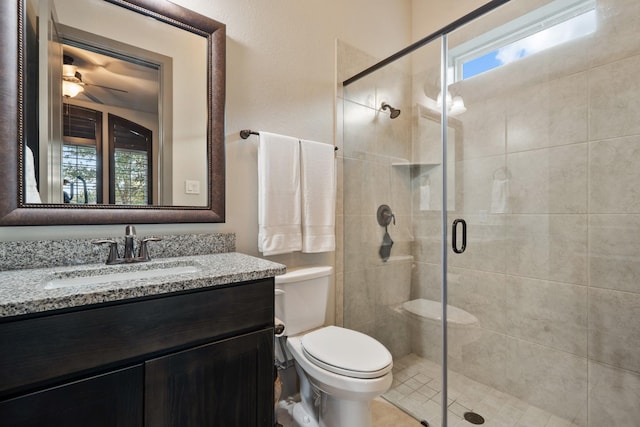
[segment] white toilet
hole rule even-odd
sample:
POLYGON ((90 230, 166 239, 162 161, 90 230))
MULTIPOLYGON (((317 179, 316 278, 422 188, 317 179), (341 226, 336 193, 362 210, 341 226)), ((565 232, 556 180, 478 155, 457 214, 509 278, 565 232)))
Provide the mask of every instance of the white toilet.
POLYGON ((369 336, 356 331, 334 326, 323 327, 325 316, 330 278, 332 267, 323 266, 290 270, 286 274, 275 277, 275 314, 286 325, 287 347, 293 356, 300 383, 301 401, 293 406, 293 418, 298 426, 313 427, 371 427, 370 402, 390 388, 392 381, 392 355, 381 343, 369 336))

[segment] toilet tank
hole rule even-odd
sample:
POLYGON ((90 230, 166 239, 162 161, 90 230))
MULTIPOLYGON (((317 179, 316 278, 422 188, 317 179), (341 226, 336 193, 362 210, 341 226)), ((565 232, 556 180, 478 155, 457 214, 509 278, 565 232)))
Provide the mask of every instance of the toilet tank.
POLYGON ((297 268, 288 270, 286 274, 275 277, 275 316, 285 324, 285 335, 291 336, 322 326, 325 319, 330 279, 332 266, 317 266, 312 267, 297 268))

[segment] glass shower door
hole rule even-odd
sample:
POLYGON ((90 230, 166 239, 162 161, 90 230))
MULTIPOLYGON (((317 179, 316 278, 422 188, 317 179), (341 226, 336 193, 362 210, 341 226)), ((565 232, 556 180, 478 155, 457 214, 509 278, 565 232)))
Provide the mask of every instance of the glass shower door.
MULTIPOLYGON (((479 17, 344 86, 338 100, 344 199, 337 221, 343 226, 343 263, 337 265, 337 288, 342 291, 343 304, 337 311, 337 323, 373 336, 390 349, 394 359, 394 384, 382 397, 429 426, 469 426, 478 423, 495 426, 559 427, 636 427, 640 418, 640 218, 640 79, 640 2, 626 0, 513 0, 479 17), (387 204, 397 220, 386 227, 393 244, 386 260, 380 257, 385 230, 376 220, 377 208, 387 204), (443 284, 447 310, 447 335, 442 335, 443 284), (466 222, 466 249, 462 251, 463 223, 458 221, 455 241, 452 237, 456 218, 466 222), (402 112, 394 118, 381 106, 384 101, 402 112), (445 41, 446 67, 440 46, 445 41), (448 90, 440 90, 444 74, 448 90)), ((343 82, 377 60, 345 44, 338 44, 338 63, 343 82)))
POLYGON ((637 32, 640 6, 628 1, 561 0, 528 2, 516 0, 448 34, 448 89, 451 99, 463 100, 466 112, 454 116, 464 134, 456 144, 455 185, 448 190, 457 203, 449 219, 464 218, 469 226, 467 250, 459 255, 449 248, 447 271, 448 303, 471 321, 449 318, 448 347, 450 426, 467 412, 477 413, 496 426, 637 426, 640 391, 640 331, 637 320, 640 313, 640 216, 640 127, 637 120, 640 91, 640 39, 637 32))

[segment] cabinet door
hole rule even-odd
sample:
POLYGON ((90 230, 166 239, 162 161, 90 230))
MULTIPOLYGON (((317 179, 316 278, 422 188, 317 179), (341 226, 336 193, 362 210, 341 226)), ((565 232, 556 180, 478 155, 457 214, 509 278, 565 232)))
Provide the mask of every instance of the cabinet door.
POLYGON ((263 427, 273 425, 273 328, 264 330, 205 345, 148 361, 145 368, 145 422, 148 427, 161 427, 165 426, 182 427, 220 426, 263 427))
POLYGON ((51 426, 80 427, 143 427, 143 394, 144 374, 142 364, 133 367, 93 377, 0 402, 0 425, 8 427, 36 427, 51 426))

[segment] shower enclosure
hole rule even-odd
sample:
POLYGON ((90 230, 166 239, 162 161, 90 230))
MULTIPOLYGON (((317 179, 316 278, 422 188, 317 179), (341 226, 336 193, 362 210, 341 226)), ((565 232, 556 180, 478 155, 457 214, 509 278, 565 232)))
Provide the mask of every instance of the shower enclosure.
POLYGON ((480 9, 382 62, 347 44, 338 42, 338 120, 343 200, 338 216, 343 228, 342 261, 337 264, 338 323, 373 336, 387 346, 394 356, 394 386, 382 397, 429 426, 529 426, 632 427, 640 424, 640 149, 640 2, 629 0, 514 0, 489 2, 480 9), (388 205, 396 221, 382 227, 375 216, 381 205, 388 205), (386 229, 393 244, 387 258, 381 256, 386 229))

